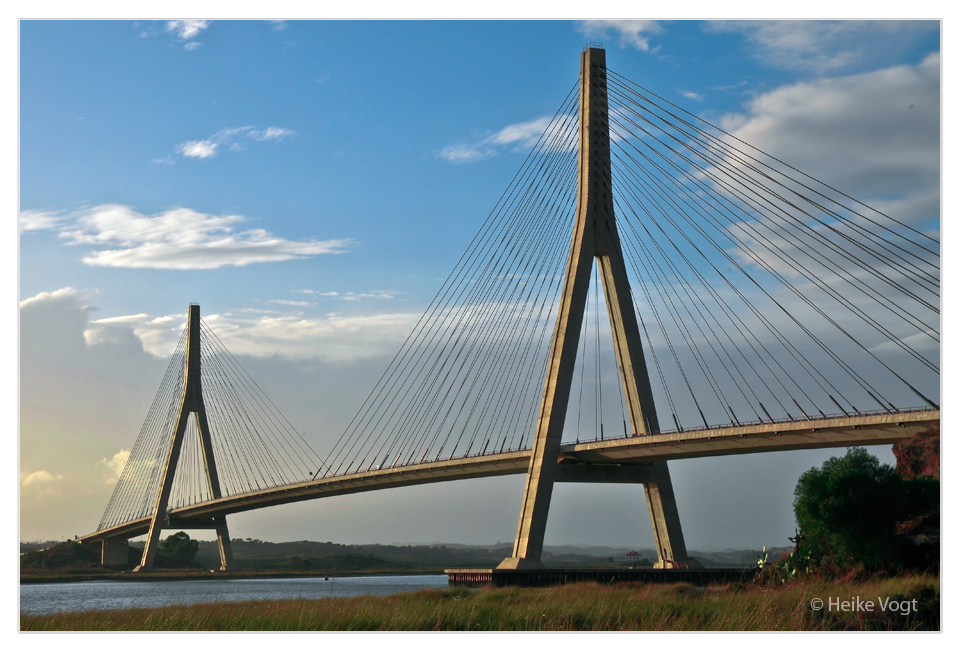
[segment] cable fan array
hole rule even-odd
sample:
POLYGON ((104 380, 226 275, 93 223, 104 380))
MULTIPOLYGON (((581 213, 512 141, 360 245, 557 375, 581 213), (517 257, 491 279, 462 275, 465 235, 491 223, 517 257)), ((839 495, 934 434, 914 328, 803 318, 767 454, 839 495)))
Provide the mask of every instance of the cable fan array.
POLYGON ((327 457, 331 475, 420 463, 449 457, 516 450, 524 444, 538 412, 546 361, 573 223, 576 197, 578 130, 578 97, 574 86, 476 236, 359 411, 327 457))
MULTIPOLYGON (((230 496, 310 480, 315 468, 324 466, 322 460, 240 365, 208 326, 201 320, 201 381, 206 413, 222 496, 230 496)), ((153 514, 167 457, 178 418, 184 383, 184 368, 187 337, 185 329, 99 525, 101 530, 153 514)), ((190 413, 167 508, 175 509, 207 501, 212 498, 205 468, 196 415, 190 413)))
POLYGON ((895 404, 933 403, 939 384, 939 243, 928 235, 869 208, 709 124, 617 74, 608 73, 615 210, 644 334, 660 384, 659 406, 669 408, 677 428, 881 411, 896 411, 895 404))

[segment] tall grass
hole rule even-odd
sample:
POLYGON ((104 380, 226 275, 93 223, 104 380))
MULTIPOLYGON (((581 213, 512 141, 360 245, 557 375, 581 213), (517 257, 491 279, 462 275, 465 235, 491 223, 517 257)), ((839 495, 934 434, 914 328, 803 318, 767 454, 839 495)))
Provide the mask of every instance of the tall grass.
POLYGON ((273 631, 305 630, 410 631, 549 631, 710 630, 716 631, 875 630, 939 630, 939 578, 921 576, 853 582, 808 581, 772 588, 734 585, 703 589, 687 584, 660 585, 630 584, 607 586, 587 583, 547 588, 488 588, 472 591, 462 589, 432 590, 381 597, 334 598, 204 604, 118 611, 98 611, 40 616, 21 615, 21 630, 146 631, 217 631, 240 630, 273 631), (918 600, 919 612, 906 617, 898 614, 813 611, 809 603, 815 598, 857 598, 867 599, 893 596, 918 600))

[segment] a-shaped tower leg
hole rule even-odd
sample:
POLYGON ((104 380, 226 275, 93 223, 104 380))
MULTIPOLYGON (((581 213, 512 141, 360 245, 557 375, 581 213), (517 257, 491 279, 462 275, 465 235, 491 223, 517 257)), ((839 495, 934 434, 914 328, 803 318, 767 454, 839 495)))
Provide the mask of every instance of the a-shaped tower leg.
MULTIPOLYGON (((190 305, 188 313, 184 384, 176 429, 168 452, 163 475, 141 562, 133 571, 137 572, 152 569, 159 544, 161 530, 167 527, 167 507, 190 414, 194 413, 202 451, 208 490, 212 498, 216 499, 222 496, 203 399, 201 380, 201 355, 200 312, 199 305, 190 305)), ((201 528, 212 528, 216 529, 221 561, 220 571, 230 570, 232 563, 232 550, 225 516, 202 524, 201 528)))
MULTIPOLYGON (((554 484, 557 479, 557 463, 594 259, 598 262, 608 310, 621 379, 634 432, 640 436, 660 431, 615 219, 611 183, 610 145, 605 56, 604 50, 591 48, 581 54, 579 177, 577 213, 538 422, 513 554, 499 565, 502 570, 540 566, 545 529, 554 484)), ((648 466, 643 483, 659 556, 658 567, 667 567, 679 563, 696 564, 687 556, 666 461, 660 461, 648 466)))

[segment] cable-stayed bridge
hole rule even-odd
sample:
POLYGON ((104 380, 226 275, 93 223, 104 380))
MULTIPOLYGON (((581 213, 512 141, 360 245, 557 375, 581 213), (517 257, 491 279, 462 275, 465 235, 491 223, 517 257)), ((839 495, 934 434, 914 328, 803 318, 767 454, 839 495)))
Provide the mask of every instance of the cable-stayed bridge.
POLYGON ((939 242, 928 233, 871 208, 687 112, 607 68, 603 49, 589 46, 581 55, 581 75, 477 235, 345 431, 323 455, 317 454, 248 376, 191 305, 187 326, 99 526, 84 542, 102 542, 105 564, 126 562, 126 539, 148 533, 141 568, 151 568, 162 528, 216 528, 224 570, 232 562, 226 515, 284 503, 415 484, 522 473, 528 475, 513 554, 501 568, 535 567, 539 563, 553 486, 557 482, 643 483, 662 568, 688 562, 668 467, 668 459, 898 442, 939 422, 939 242))

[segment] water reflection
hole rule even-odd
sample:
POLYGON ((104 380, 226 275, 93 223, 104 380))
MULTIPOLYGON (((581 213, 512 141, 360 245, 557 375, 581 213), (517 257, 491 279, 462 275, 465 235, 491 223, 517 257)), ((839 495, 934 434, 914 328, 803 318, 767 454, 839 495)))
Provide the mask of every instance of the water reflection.
POLYGON ((413 576, 378 576, 325 578, 223 579, 180 581, 94 581, 74 583, 42 584, 26 584, 20 586, 20 610, 22 614, 46 614, 58 612, 89 610, 104 610, 224 601, 271 600, 297 598, 352 597, 362 595, 385 595, 431 588, 442 589, 447 588, 447 577, 443 575, 417 575, 413 576))

